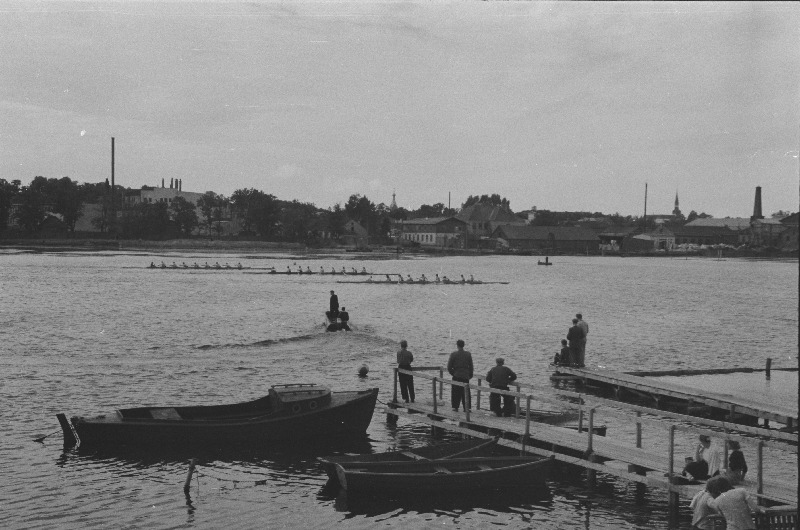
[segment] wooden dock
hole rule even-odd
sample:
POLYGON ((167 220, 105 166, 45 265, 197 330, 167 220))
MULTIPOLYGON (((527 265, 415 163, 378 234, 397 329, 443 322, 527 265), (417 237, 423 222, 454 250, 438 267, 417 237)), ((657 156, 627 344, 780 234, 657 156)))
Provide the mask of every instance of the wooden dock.
MULTIPOLYGON (((487 405, 489 390, 481 378, 476 378, 477 384, 458 383, 442 377, 442 369, 438 367, 421 367, 410 371, 395 369, 394 400, 385 407, 388 421, 393 422, 400 418, 430 425, 434 431, 440 429, 480 437, 500 436, 502 445, 523 451, 550 457, 556 460, 586 468, 591 482, 598 472, 668 491, 670 511, 677 516, 679 498, 689 499, 705 484, 701 482, 690 482, 679 474, 684 464, 685 449, 676 449, 676 434, 694 440, 702 433, 721 441, 737 440, 747 452, 757 456, 744 486, 767 505, 779 505, 782 510, 797 510, 798 496, 797 477, 789 481, 781 481, 764 473, 765 449, 770 455, 777 451, 794 462, 792 469, 797 470, 798 434, 709 419, 620 402, 565 390, 535 389, 529 384, 515 382, 513 391, 492 391, 513 396, 518 404, 515 417, 498 417, 480 405, 487 405), (534 421, 537 407, 544 406, 577 412, 578 422, 573 428, 534 421), (449 405, 449 388, 445 396, 444 386, 462 385, 472 397, 473 410, 455 412, 449 405), (415 403, 402 403, 397 400, 397 373, 414 374, 417 398, 415 403), (628 429, 635 424, 636 434, 610 431, 608 436, 598 436, 594 428, 603 418, 619 418, 628 429), (654 429, 659 440, 665 441, 663 449, 642 447, 642 428, 654 429), (423 373, 432 369, 440 371, 438 376, 423 373)), ((728 449, 725 443, 724 461, 727 465, 728 449)))
POLYGON ((649 401, 658 409, 681 410, 692 416, 695 411, 703 411, 714 417, 720 418, 725 417, 730 421, 754 424, 761 420, 767 428, 771 420, 784 425, 787 431, 798 431, 798 413, 797 404, 765 404, 754 400, 698 390, 678 384, 610 370, 592 370, 584 368, 558 367, 558 374, 577 381, 588 387, 594 387, 609 390, 615 399, 623 401, 649 401))

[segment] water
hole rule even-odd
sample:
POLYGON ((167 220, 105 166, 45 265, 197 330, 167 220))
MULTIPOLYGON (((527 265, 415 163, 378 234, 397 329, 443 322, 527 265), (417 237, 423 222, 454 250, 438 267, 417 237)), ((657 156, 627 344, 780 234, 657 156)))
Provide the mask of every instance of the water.
MULTIPOLYGON (((6 253, 0 254, 0 354, 4 431, 0 454, 4 478, 0 487, 0 519, 7 528, 218 528, 327 528, 507 526, 513 528, 667 528, 666 492, 656 489, 637 491, 634 485, 603 476, 595 490, 587 489, 579 471, 561 473, 541 491, 510 492, 482 498, 357 503, 329 490, 315 457, 340 451, 363 452, 420 446, 429 442, 427 427, 402 421, 391 429, 377 411, 364 441, 332 445, 321 439, 300 447, 273 447, 202 454, 62 451, 60 432, 37 444, 31 440, 58 429, 55 413, 94 415, 127 406, 235 402, 263 395, 272 383, 319 382, 340 389, 381 388, 380 402, 391 400, 393 362, 399 339, 407 339, 417 365, 443 365, 457 338, 465 339, 480 374, 488 370, 500 354, 523 381, 549 387, 549 364, 577 311, 590 323, 586 365, 621 370, 652 370, 681 368, 762 367, 770 356, 774 367, 797 366, 797 263, 773 262, 581 257, 556 258, 553 267, 537 267, 535 257, 457 257, 367 261, 355 256, 332 257, 183 253, 6 253), (379 273, 474 275, 476 279, 511 282, 507 285, 442 286, 338 284, 341 276, 281 276, 230 271, 148 270, 146 264, 163 261, 239 263, 252 267, 358 267, 379 273), (351 314, 354 333, 324 333, 322 323, 331 288, 351 314), (199 458, 199 472, 188 501, 183 493, 188 457, 199 458), (366 380, 356 375, 363 362, 371 368, 366 380)), ((688 512, 678 526, 688 528, 688 512)))

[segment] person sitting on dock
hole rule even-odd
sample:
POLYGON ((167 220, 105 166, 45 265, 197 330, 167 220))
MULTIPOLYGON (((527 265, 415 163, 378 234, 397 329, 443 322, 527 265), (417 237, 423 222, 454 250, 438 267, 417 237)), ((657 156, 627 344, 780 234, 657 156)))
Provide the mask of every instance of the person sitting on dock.
POLYGON ((580 353, 581 343, 584 336, 583 330, 578 325, 578 319, 574 318, 572 321, 573 325, 568 331, 567 338, 569 342, 570 356, 570 361, 572 366, 580 368, 585 365, 580 360, 580 353))
POLYGON ((704 480, 720 474, 722 461, 721 453, 716 444, 712 444, 711 438, 706 435, 700 435, 698 444, 696 448, 693 461, 687 463, 682 473, 684 476, 689 475, 695 480, 704 480))
POLYGON ((568 341, 565 339, 561 339, 561 351, 554 356, 554 364, 557 366, 570 366, 570 350, 568 346, 568 341))
MULTIPOLYGON (((415 395, 413 376, 408 374, 398 373, 398 382, 400 387, 402 399, 406 403, 414 403, 415 395)), ((414 360, 413 355, 407 348, 408 345, 406 340, 400 340, 400 349, 397 353, 397 363, 399 369, 408 370, 412 370, 411 364, 414 360)))
POLYGON ((352 331, 348 324, 349 320, 349 314, 343 305, 340 312, 339 311, 340 329, 348 331, 352 331))
POLYGON ((744 456, 741 450, 740 443, 734 440, 728 440, 727 445, 732 450, 728 458, 728 467, 726 473, 726 475, 733 485, 743 482, 748 469, 744 456))
MULTIPOLYGON (((473 376, 474 371, 472 357, 470 352, 464 349, 465 343, 460 338, 457 342, 457 350, 451 353, 449 358, 447 367, 448 373, 452 376, 452 380, 456 382, 468 383, 473 376)), ((468 389, 458 385, 451 385, 451 402, 453 411, 458 412, 459 405, 463 405, 464 410, 471 408, 471 399, 469 398, 468 389)))
MULTIPOLYGON (((514 381, 517 377, 513 371, 504 365, 504 360, 501 356, 496 359, 496 366, 491 369, 487 374, 485 379, 489 383, 491 388, 509 391, 509 383, 514 381)), ((506 394, 490 393, 489 400, 490 406, 490 410, 498 416, 513 416, 515 409, 515 397, 506 394), (501 396, 502 398, 502 408, 501 405, 501 396)))

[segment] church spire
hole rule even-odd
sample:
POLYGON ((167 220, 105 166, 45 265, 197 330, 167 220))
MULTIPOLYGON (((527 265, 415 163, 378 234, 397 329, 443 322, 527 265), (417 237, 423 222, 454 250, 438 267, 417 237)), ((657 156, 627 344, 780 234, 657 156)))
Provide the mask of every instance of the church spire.
POLYGON ((680 218, 682 217, 682 213, 679 207, 679 203, 678 192, 676 191, 675 201, 675 205, 674 209, 672 213, 674 217, 680 218))
POLYGON ((395 192, 393 189, 392 200, 390 207, 391 210, 396 210, 397 208, 395 193, 395 192))

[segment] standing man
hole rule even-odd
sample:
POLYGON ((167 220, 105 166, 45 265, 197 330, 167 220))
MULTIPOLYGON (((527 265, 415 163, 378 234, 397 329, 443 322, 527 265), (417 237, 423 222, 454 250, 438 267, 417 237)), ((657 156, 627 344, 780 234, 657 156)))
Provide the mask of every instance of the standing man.
POLYGON ((573 326, 568 329, 567 340, 569 341, 570 355, 570 359, 572 366, 581 367, 584 365, 580 362, 580 352, 581 342, 585 336, 582 329, 578 325, 578 318, 572 319, 573 326))
POLYGON ((339 303, 338 298, 333 289, 330 292, 330 309, 327 314, 330 321, 336 322, 339 314, 339 303))
MULTIPOLYGON (((453 381, 465 383, 469 382, 473 375, 473 365, 471 353, 463 349, 465 344, 460 338, 457 342, 457 350, 451 353, 447 366, 448 372, 452 377, 453 381)), ((468 388, 457 385, 451 385, 451 400, 453 411, 458 411, 459 404, 463 404, 464 410, 471 407, 471 399, 467 397, 468 388)))
POLYGON ((575 315, 578 320, 578 325, 584 333, 584 337, 581 343, 579 363, 581 367, 585 365, 585 351, 589 327, 588 323, 582 319, 582 315, 583 314, 579 313, 575 315))
MULTIPOLYGON (((491 388, 509 391, 509 382, 516 380, 517 376, 512 370, 504 366, 504 360, 501 356, 496 359, 496 366, 489 371, 485 377, 491 388)), ((515 405, 513 396, 502 394, 502 408, 501 405, 501 394, 494 393, 490 393, 489 399, 490 405, 490 410, 494 412, 497 416, 510 416, 514 414, 515 405)))
MULTIPOLYGON (((415 395, 413 375, 398 373, 398 378, 402 398, 407 404, 409 401, 414 404, 415 395)), ((411 366, 411 362, 413 362, 413 356, 411 352, 407 350, 407 340, 400 340, 400 349, 397 354, 397 360, 398 368, 405 370, 412 370, 411 366)))

